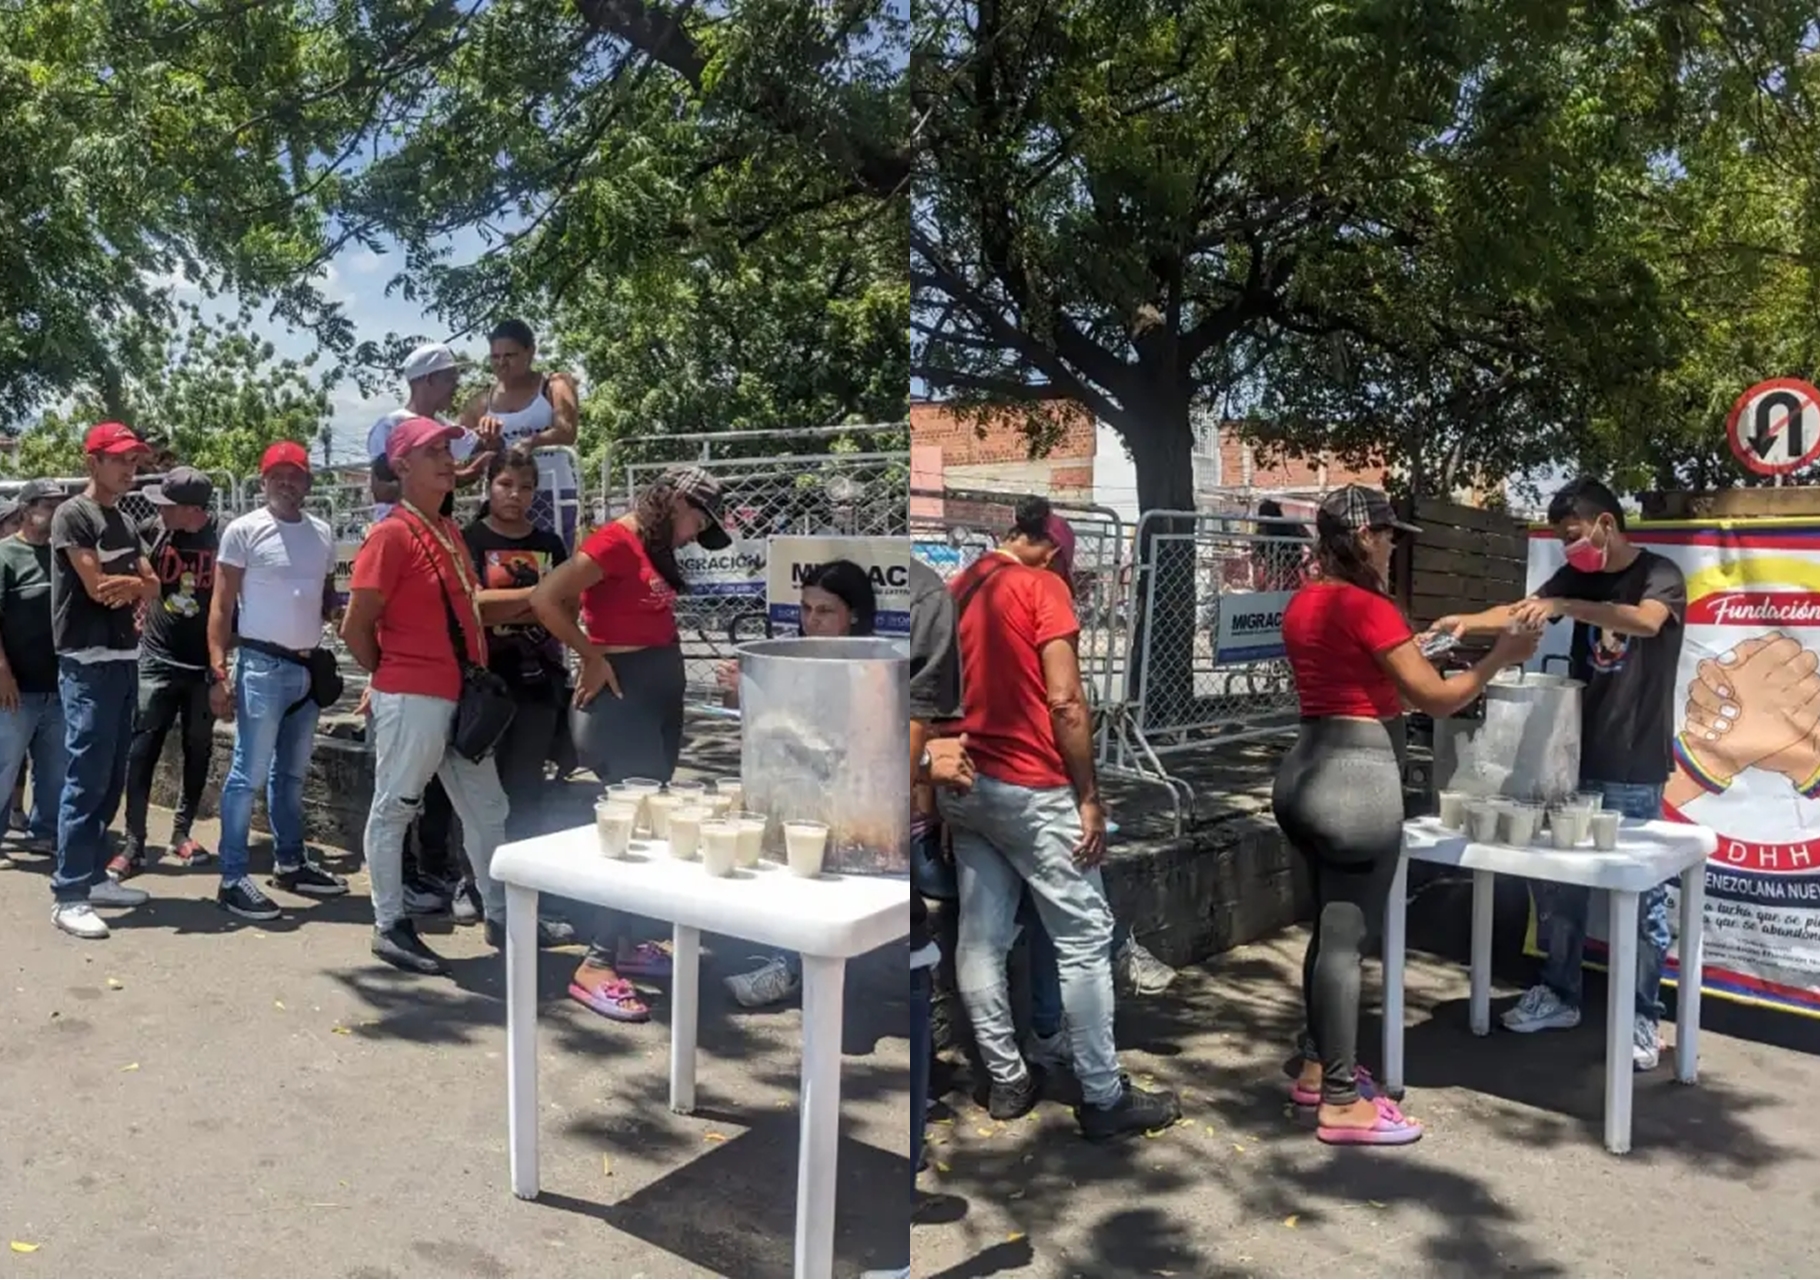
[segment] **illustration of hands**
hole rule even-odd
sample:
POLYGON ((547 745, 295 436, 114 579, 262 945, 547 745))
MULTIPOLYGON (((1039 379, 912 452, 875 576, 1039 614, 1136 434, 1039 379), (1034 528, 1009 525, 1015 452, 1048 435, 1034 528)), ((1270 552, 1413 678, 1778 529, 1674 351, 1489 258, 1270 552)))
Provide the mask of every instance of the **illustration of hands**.
POLYGON ((1782 774, 1803 796, 1820 797, 1820 656, 1777 630, 1743 642, 1720 659, 1704 659, 1698 664, 1683 717, 1683 730, 1675 742, 1675 754, 1685 773, 1704 790, 1716 794, 1726 789, 1737 775, 1754 768, 1782 774))

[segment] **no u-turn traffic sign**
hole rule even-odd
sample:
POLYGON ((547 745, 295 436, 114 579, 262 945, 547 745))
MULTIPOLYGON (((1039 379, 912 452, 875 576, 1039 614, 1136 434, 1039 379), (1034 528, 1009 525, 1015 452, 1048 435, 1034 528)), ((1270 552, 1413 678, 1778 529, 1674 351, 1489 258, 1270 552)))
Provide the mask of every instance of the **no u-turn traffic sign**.
POLYGON ((1765 381, 1749 389, 1735 403, 1727 419, 1727 438, 1734 454, 1746 469, 1761 475, 1786 475, 1806 467, 1820 457, 1820 390, 1800 379, 1784 378, 1765 381))

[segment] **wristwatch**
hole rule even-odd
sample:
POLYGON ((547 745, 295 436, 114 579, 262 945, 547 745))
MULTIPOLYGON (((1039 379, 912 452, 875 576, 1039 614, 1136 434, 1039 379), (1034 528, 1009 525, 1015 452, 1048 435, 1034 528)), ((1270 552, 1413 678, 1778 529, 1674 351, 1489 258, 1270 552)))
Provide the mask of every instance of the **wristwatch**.
POLYGON ((917 771, 919 775, 927 775, 932 767, 932 753, 926 746, 917 762, 917 771))

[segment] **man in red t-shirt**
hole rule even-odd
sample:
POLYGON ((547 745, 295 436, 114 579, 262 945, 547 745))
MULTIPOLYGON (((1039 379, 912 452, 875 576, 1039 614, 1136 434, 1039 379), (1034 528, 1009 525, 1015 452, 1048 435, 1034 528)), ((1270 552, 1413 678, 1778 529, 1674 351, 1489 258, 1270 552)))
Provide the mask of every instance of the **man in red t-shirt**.
POLYGON ((1084 1135, 1094 1139, 1170 1125, 1180 1113, 1174 1094, 1132 1087, 1120 1073, 1113 1033, 1113 988, 1109 953, 1114 925, 1098 868, 1105 855, 1106 822, 1094 767, 1091 721, 1080 678, 1072 594, 1074 533, 1041 497, 1020 501, 1013 530, 1000 546, 954 579, 961 665, 968 683, 963 732, 978 776, 970 792, 941 794, 941 815, 952 830, 960 891, 957 978, 979 1048, 992 1078, 988 1111, 1002 1121, 1028 1113, 1040 1098, 1038 1079, 1018 1049, 1004 966, 1026 884, 1055 947, 1072 1060, 1084 1097, 1076 1115, 1084 1135))
POLYGON ((464 678, 449 620, 452 611, 467 663, 486 667, 486 604, 458 525, 438 513, 444 496, 454 489, 457 466, 449 445, 462 429, 417 416, 392 427, 386 453, 401 486, 401 502, 368 534, 355 559, 342 635, 352 656, 371 674, 370 719, 375 755, 374 795, 364 837, 375 919, 372 954, 396 967, 420 973, 447 973, 447 963, 421 940, 405 911, 402 846, 431 778, 440 778, 462 825, 466 852, 483 905, 488 942, 504 945, 505 895, 489 874, 491 856, 503 840, 508 803, 492 760, 474 762, 453 751, 449 742, 464 678))

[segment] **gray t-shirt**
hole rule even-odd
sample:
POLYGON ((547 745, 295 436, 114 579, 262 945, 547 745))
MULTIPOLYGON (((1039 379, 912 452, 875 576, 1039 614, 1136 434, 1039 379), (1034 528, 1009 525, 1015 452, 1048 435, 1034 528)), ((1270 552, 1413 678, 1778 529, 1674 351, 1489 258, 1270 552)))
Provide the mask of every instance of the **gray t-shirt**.
POLYGON ((72 550, 89 549, 96 553, 103 576, 138 575, 145 551, 136 532, 116 506, 104 506, 85 494, 62 502, 53 518, 51 530, 53 557, 52 598, 53 640, 57 654, 89 661, 138 658, 138 638, 132 601, 117 607, 104 606, 90 597, 70 559, 72 550))
POLYGON ((909 577, 911 589, 910 628, 910 715, 913 719, 931 722, 958 719, 962 711, 962 674, 957 640, 955 603, 939 574, 922 561, 911 558, 909 577))

